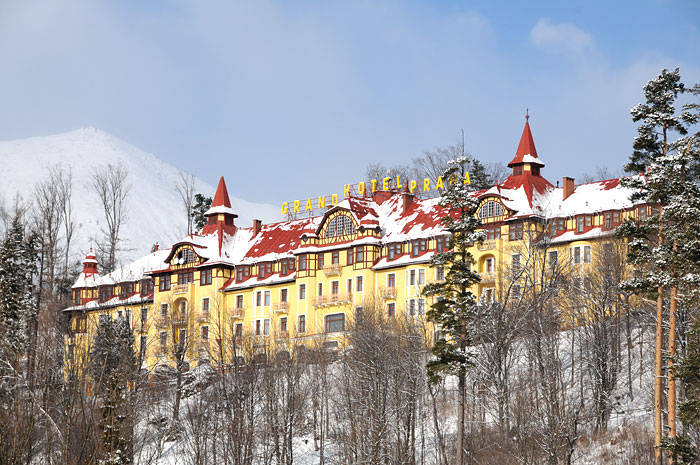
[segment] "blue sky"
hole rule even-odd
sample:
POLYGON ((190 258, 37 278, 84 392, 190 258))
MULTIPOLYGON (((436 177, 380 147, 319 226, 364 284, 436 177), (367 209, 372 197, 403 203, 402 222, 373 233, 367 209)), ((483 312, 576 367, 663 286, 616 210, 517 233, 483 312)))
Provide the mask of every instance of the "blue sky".
POLYGON ((616 172, 628 158, 635 129, 628 110, 642 99, 642 85, 665 67, 680 67, 685 83, 700 82, 700 2, 688 0, 502 2, 354 1, 350 2, 244 1, 143 1, 41 0, 29 2, 0 1, 0 140, 46 135, 90 125, 105 130, 213 184, 224 174, 231 193, 242 198, 275 203, 342 191, 343 184, 362 181, 368 163, 407 163, 425 150, 455 144, 464 128, 467 150, 485 162, 509 162, 517 148, 527 106, 538 153, 547 165, 542 174, 554 183, 564 175, 578 177, 601 164, 616 172))

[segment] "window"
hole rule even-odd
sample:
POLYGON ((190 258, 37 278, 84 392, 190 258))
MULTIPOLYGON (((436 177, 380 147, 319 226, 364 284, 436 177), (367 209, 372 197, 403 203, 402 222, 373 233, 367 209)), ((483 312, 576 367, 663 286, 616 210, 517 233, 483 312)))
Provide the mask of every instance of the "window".
POLYGON ((151 278, 147 278, 140 281, 140 292, 141 296, 145 296, 150 294, 153 293, 153 281, 151 278))
POLYGON ((480 219, 496 217, 497 216, 503 216, 504 212, 503 206, 499 202, 493 201, 486 201, 479 210, 479 214, 478 215, 480 219))
POLYGON ((549 265, 551 268, 555 268, 558 264, 558 251, 549 251, 548 255, 549 261, 549 265))
POLYGON ((349 249, 348 251, 347 249, 347 256, 346 261, 347 259, 347 265, 352 265, 353 263, 354 253, 353 249, 349 249))
POLYGON ((591 228, 592 226, 592 216, 588 215, 585 218, 585 227, 587 228, 591 228))
POLYGON ((166 303, 162 303, 160 307, 160 313, 162 318, 167 318, 168 314, 168 304, 166 303))
POLYGON ((441 282, 445 280, 445 270, 444 266, 438 266, 436 269, 436 281, 441 282))
POLYGON ((395 274, 393 273, 391 273, 387 275, 387 287, 390 288, 394 288, 396 287, 396 283, 395 274))
POLYGON ((390 319, 391 318, 395 317, 396 310, 395 305, 397 305, 393 302, 387 304, 387 315, 390 319))
POLYGON ((147 325, 148 315, 148 309, 147 307, 143 307, 142 309, 141 307, 141 327, 143 328, 147 325))
POLYGON ((282 259, 280 262, 280 272, 282 276, 285 276, 295 271, 295 263, 294 259, 282 259))
POLYGON ((299 299, 301 300, 305 300, 306 298, 306 285, 304 284, 300 284, 299 287, 299 299))
POLYGON ((325 260, 325 254, 321 253, 320 253, 318 255, 318 269, 321 270, 323 269, 325 260))
POLYGON ((202 312, 209 312, 209 299, 207 296, 206 298, 202 298, 202 312))
POLYGON ((306 331, 306 324, 305 315, 299 315, 298 320, 298 332, 301 333, 305 333, 306 331))
POLYGON ((120 293, 120 297, 121 299, 125 299, 133 293, 133 283, 128 282, 130 283, 122 283, 120 287, 121 292, 120 293))
POLYGON ((350 235, 355 233, 355 228, 354 223, 350 217, 346 215, 338 215, 329 222, 326 228, 325 237, 327 238, 350 235))
POLYGON ((494 258, 487 258, 484 263, 484 267, 486 275, 487 274, 492 274, 494 271, 494 266, 495 262, 494 258))
POLYGON ((99 300, 100 302, 104 302, 108 300, 112 297, 112 287, 110 286, 101 286, 99 289, 99 300))
POLYGON ((585 220, 583 216, 576 218, 576 232, 578 233, 582 233, 584 230, 584 222, 585 220))
POLYGON ((258 277, 259 279, 263 279, 271 275, 273 267, 271 262, 267 262, 265 263, 259 263, 258 266, 258 277))
POLYGON ((287 302, 288 300, 288 289, 285 288, 280 290, 280 301, 283 302, 287 302))
POLYGON ((299 256, 299 267, 298 265, 299 270, 307 270, 307 255, 305 254, 299 256))
POLYGON ((562 218, 552 220, 549 226, 550 228, 550 234, 551 236, 555 236, 561 233, 566 230, 566 220, 562 218))
POLYGON ((508 228, 508 240, 515 241, 519 240, 523 238, 523 223, 513 223, 508 228))
POLYGON ((199 284, 203 286, 206 286, 207 284, 211 284, 211 270, 200 270, 199 273, 199 284))
POLYGON ((354 319, 355 323, 359 323, 363 321, 363 311, 364 311, 363 307, 359 306, 355 308, 354 315, 354 319))
POLYGON ((511 268, 513 273, 517 273, 520 271, 521 263, 521 258, 520 254, 514 254, 512 255, 511 256, 511 268))
POLYGON ((347 282, 346 291, 349 294, 353 293, 352 292, 352 286, 353 282, 352 278, 348 278, 346 282, 347 282))
POLYGON ((173 264, 181 264, 192 263, 196 261, 196 256, 192 249, 186 248, 182 248, 178 253, 176 260, 173 264))
POLYGON ((186 337, 187 331, 186 329, 180 329, 178 336, 178 344, 180 345, 184 345, 186 341, 186 337))
POLYGON ((339 282, 337 281, 332 281, 331 284, 331 294, 337 296, 339 292, 339 282))
POLYGON ((204 341, 208 341, 209 337, 209 327, 207 326, 202 326, 201 329, 201 339, 204 341))
POLYGON ((236 296, 236 308, 239 309, 243 309, 244 307, 244 295, 241 294, 236 296))
POLYGON ((484 232, 486 233, 487 239, 488 240, 494 240, 500 238, 500 233, 501 227, 499 226, 494 226, 496 227, 492 227, 484 228, 484 232))
POLYGON ((362 247, 358 247, 355 249, 356 253, 356 263, 363 263, 364 261, 364 248, 362 247))
POLYGON ((159 343, 160 341, 161 350, 165 350, 165 349, 167 346, 167 332, 161 332, 159 336, 159 343))
POLYGON ((243 335, 243 324, 241 323, 237 323, 235 327, 235 338, 237 339, 241 339, 243 335))
POLYGON ((170 290, 171 286, 171 276, 169 275, 164 275, 159 277, 159 291, 166 291, 170 290))
POLYGON ((620 212, 613 212, 613 225, 617 226, 620 222, 620 212))
POLYGON ((411 253, 413 257, 418 256, 424 252, 426 251, 426 240, 424 239, 417 239, 412 241, 412 246, 411 253))
POLYGON ((262 306, 262 291, 257 291, 256 294, 256 307, 258 307, 262 306))
POLYGON ((436 237, 436 248, 437 252, 443 252, 447 250, 448 250, 449 242, 449 237, 447 236, 438 236, 440 237, 436 237))
POLYGON ((388 244, 387 247, 387 259, 392 260, 403 253, 402 249, 402 245, 403 244, 400 243, 396 244, 388 244))
POLYGON ((266 306, 270 306, 271 300, 271 294, 269 290, 265 290, 267 291, 264 291, 264 305, 266 306))
POLYGON ((287 328, 287 317, 281 317, 279 323, 279 329, 280 333, 287 333, 288 329, 287 328))
POLYGON ((414 286, 416 285, 416 270, 411 270, 408 272, 409 276, 409 285, 414 286))
POLYGON ((250 274, 250 267, 248 266, 238 266, 236 272, 236 278, 237 282, 241 282, 248 278, 250 274))
POLYGON ((140 356, 142 359, 146 356, 145 355, 147 348, 147 337, 146 335, 142 335, 141 337, 140 335, 140 356))
POLYGON ((329 315, 325 317, 325 333, 337 332, 345 331, 345 316, 344 312, 339 314, 335 314, 329 315))
POLYGON ((583 259, 584 263, 591 263, 591 247, 589 246, 584 246, 584 252, 583 259))
POLYGON ((571 253, 572 261, 573 263, 577 264, 581 263, 580 248, 581 247, 574 247, 572 248, 571 249, 571 253))
POLYGON ((73 292, 74 299, 73 301, 74 305, 80 305, 81 301, 80 292, 79 290, 73 292))
POLYGON ((418 299, 418 314, 420 315, 424 315, 425 311, 425 299, 421 299, 418 299))
POLYGON ((331 254, 331 264, 339 264, 339 251, 333 251, 331 254))
POLYGON ((425 270, 423 269, 419 269, 418 272, 418 285, 424 285, 425 283, 425 270))
POLYGON ((494 294, 494 289, 492 288, 485 288, 482 295, 482 299, 485 303, 489 303, 493 302, 494 294))
POLYGON ((604 214, 604 228, 610 230, 608 229, 612 229, 612 214, 608 212, 604 214))
POLYGON ((416 312, 416 303, 415 299, 410 299, 408 302, 408 306, 409 314, 412 316, 414 316, 416 312))
POLYGON ((194 273, 191 271, 188 272, 178 273, 178 284, 181 285, 188 284, 193 282, 193 277, 194 273))
POLYGON ((520 285, 517 285, 517 284, 513 286, 512 291, 514 298, 519 299, 521 296, 521 289, 520 285))
POLYGON ((256 320, 255 323, 255 335, 259 336, 260 334, 261 336, 262 328, 262 324, 261 320, 256 320))
POLYGON ((323 294, 323 283, 318 283, 318 296, 322 296, 323 294))
POLYGON ((647 217, 647 207, 645 206, 641 206, 643 207, 639 207, 638 212, 639 221, 646 221, 647 217))
POLYGON ((122 310, 118 310, 117 313, 117 317, 118 319, 122 319, 123 318, 123 314, 122 310))
POLYGON ((270 321, 269 319, 265 319, 264 322, 264 335, 267 336, 270 334, 270 321))
POLYGON ((362 292, 363 290, 363 276, 357 276, 356 279, 356 292, 362 292))

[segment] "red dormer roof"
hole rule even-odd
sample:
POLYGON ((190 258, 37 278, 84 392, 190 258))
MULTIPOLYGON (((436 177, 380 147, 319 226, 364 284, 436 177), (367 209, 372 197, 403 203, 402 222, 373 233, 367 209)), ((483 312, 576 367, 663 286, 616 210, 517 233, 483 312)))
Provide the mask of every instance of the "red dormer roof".
POLYGON ((213 199, 211 207, 223 206, 231 208, 231 205, 225 181, 223 175, 220 179, 216 192, 214 199, 213 199))
POLYGON ((529 115, 526 115, 526 122, 515 157, 508 163, 508 167, 512 167, 519 164, 528 163, 536 164, 541 166, 545 166, 538 157, 533 138, 529 124, 529 115))

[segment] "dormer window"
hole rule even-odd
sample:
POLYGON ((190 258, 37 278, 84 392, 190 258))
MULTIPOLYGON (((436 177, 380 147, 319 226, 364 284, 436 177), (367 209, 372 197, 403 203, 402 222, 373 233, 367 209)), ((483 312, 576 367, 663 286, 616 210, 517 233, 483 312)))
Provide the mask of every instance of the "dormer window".
POLYGON ((355 226, 353 220, 347 215, 338 215, 329 222, 326 228, 325 237, 328 238, 351 235, 351 234, 355 234, 355 226))
POLYGON ((237 282, 241 282, 248 278, 250 273, 250 267, 248 266, 238 266, 236 270, 236 280, 237 282))
POLYGON ((258 277, 259 279, 263 279, 271 275, 272 273, 272 263, 270 262, 264 262, 266 263, 262 263, 258 264, 258 277))
POLYGON ((174 264, 179 265, 187 264, 196 262, 196 256, 192 249, 184 248, 179 251, 174 261, 174 264))
POLYGON ((283 276, 290 274, 295 271, 295 260, 292 258, 288 259, 284 259, 280 260, 280 275, 283 276))
POLYGON ((478 215, 480 219, 490 218, 504 215, 504 208, 499 202, 495 201, 486 201, 479 210, 478 215))

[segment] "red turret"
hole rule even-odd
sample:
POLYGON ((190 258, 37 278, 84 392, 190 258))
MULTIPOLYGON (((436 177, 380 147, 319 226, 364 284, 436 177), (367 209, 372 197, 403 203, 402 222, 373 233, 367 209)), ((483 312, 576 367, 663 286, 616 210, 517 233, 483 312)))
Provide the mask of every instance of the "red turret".
POLYGON ((83 262, 83 274, 87 277, 93 276, 98 274, 98 263, 91 247, 89 252, 86 256, 83 262))
POLYGON ((526 112, 526 122, 515 157, 508 163, 508 167, 513 167, 527 165, 531 167, 534 166, 544 167, 544 164, 538 157, 533 138, 529 124, 529 114, 526 112))
POLYGON ((232 209, 225 181, 222 175, 220 179, 211 207, 204 215, 208 218, 208 222, 202 229, 201 234, 205 235, 214 234, 218 234, 219 246, 219 253, 221 253, 221 248, 223 240, 223 234, 226 233, 230 235, 234 235, 237 229, 234 223, 234 219, 239 216, 232 209))

